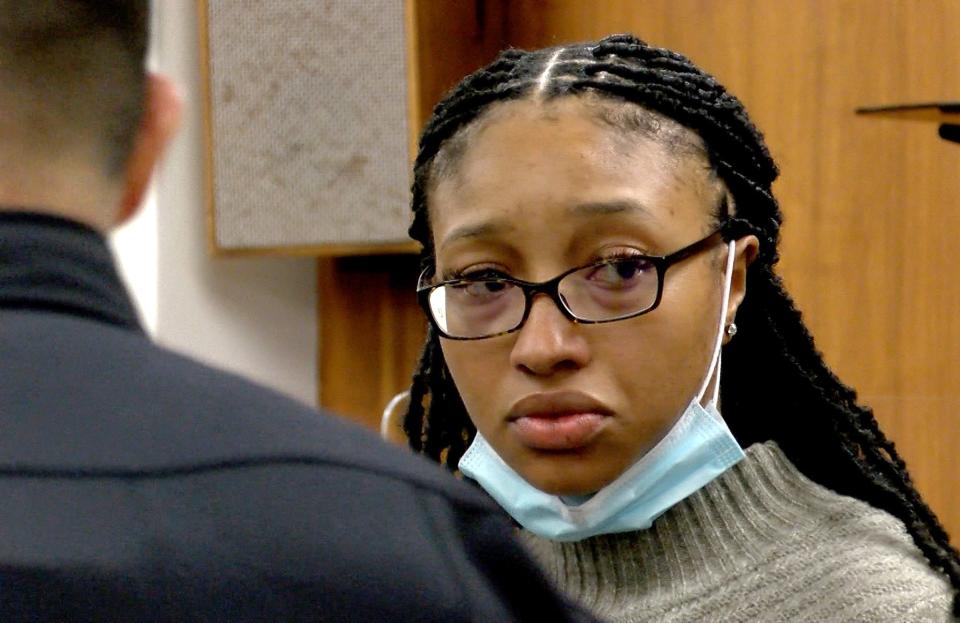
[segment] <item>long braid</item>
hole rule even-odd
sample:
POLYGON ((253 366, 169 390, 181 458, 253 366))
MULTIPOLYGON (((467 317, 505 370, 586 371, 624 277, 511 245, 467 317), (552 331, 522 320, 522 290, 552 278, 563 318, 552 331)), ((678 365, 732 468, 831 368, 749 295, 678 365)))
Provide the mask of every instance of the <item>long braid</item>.
MULTIPOLYGON (((779 173, 760 133, 749 118, 741 102, 682 55, 648 45, 630 35, 617 35, 598 42, 532 52, 508 50, 489 66, 467 77, 438 104, 422 136, 414 170, 411 236, 422 244, 421 266, 429 271, 435 267, 427 197, 442 151, 494 103, 514 99, 588 94, 633 104, 672 119, 696 132, 703 140, 711 164, 733 197, 737 214, 760 240, 760 255, 747 271, 747 295, 738 311, 738 336, 724 350, 724 378, 720 388, 726 421, 742 446, 774 439, 800 471, 812 479, 842 494, 855 496, 898 517, 933 568, 945 573, 954 588, 960 591, 960 558, 936 517, 919 496, 893 443, 882 433, 871 410, 857 403, 856 393, 840 381, 826 365, 799 313, 775 272, 782 215, 770 188, 779 173), (550 60, 548 80, 539 83, 550 60)), ((411 389, 411 406, 404 423, 413 448, 454 470, 475 431, 445 364, 437 335, 431 329, 411 389)), ((954 613, 960 616, 960 592, 954 600, 954 613)))

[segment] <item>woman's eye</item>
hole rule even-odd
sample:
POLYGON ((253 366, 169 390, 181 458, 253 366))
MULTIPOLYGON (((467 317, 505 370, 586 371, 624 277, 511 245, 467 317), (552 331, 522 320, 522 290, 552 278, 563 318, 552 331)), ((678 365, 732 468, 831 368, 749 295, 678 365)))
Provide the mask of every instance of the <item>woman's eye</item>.
POLYGON ((510 285, 510 284, 499 281, 489 280, 465 280, 451 286, 447 286, 450 293, 451 301, 457 301, 461 305, 470 303, 474 304, 490 302, 500 297, 510 285))
POLYGON ((629 285, 634 281, 640 278, 653 269, 652 264, 646 258, 624 258, 611 261, 594 268, 588 276, 591 281, 609 287, 620 287, 629 285))
POLYGON ((494 295, 505 290, 505 283, 494 281, 478 281, 466 284, 465 288, 469 294, 480 297, 485 296, 494 295))

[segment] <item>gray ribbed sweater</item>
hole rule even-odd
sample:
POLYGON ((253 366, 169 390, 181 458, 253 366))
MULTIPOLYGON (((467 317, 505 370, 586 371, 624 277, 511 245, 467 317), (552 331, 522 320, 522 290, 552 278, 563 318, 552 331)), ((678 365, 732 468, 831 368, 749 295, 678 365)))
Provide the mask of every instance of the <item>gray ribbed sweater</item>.
POLYGON ((931 569, 899 520, 856 499, 839 495, 805 478, 773 442, 750 446, 746 459, 656 520, 649 530, 596 537, 573 543, 554 542, 523 532, 523 539, 561 590, 605 620, 617 622, 666 621, 755 622, 911 622, 950 621, 952 591, 945 577, 931 569))

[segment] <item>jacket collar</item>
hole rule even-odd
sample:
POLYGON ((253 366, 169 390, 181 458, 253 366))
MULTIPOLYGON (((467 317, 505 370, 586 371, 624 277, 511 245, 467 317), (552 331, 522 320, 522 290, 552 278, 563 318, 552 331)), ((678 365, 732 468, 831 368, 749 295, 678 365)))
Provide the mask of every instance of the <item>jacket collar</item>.
POLYGON ((0 210, 0 309, 28 309, 80 316, 142 332, 137 313, 117 271, 112 254, 103 236, 95 230, 76 222, 50 215, 23 211, 0 210))

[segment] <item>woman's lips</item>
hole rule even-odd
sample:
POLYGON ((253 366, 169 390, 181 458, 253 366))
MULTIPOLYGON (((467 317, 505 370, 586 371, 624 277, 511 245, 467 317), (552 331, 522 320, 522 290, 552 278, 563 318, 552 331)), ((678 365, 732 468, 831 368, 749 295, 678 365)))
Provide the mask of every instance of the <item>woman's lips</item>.
POLYGON ((588 445, 604 427, 609 416, 597 413, 565 413, 556 415, 538 415, 524 416, 510 421, 510 425, 522 444, 532 449, 560 451, 577 449, 588 445))
POLYGON ((576 391, 563 391, 531 394, 516 402, 510 410, 507 420, 508 425, 524 446, 540 450, 574 450, 588 445, 607 424, 614 413, 604 405, 586 394, 576 391))

